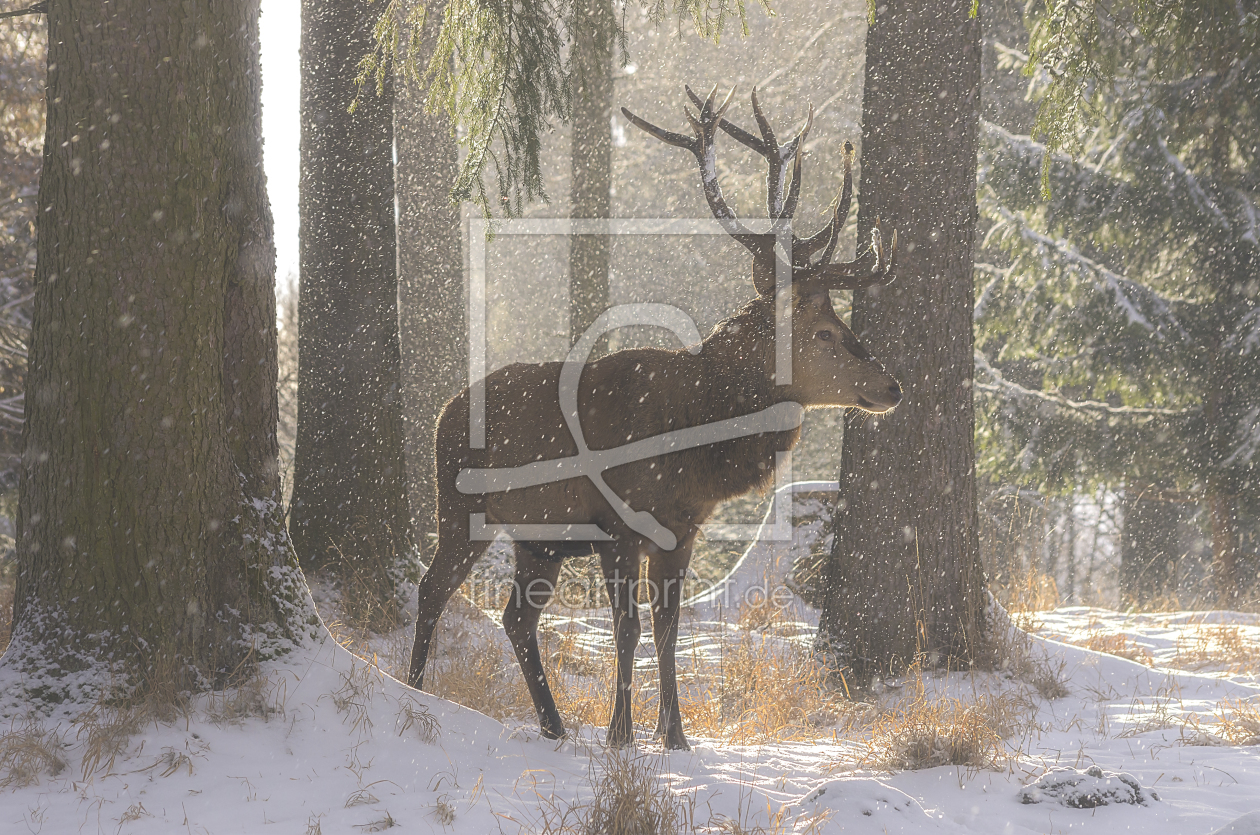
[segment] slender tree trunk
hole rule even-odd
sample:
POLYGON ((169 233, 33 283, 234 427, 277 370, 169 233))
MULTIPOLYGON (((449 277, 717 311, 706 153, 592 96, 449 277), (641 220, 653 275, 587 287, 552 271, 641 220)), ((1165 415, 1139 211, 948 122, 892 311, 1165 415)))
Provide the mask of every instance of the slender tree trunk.
POLYGON ((1226 490, 1218 486, 1210 490, 1208 499, 1211 524, 1213 554, 1212 573, 1217 607, 1230 608, 1236 603, 1240 588, 1238 573, 1238 543, 1236 499, 1226 490))
POLYGON ((380 628, 397 622, 400 567, 410 556, 411 532, 404 459, 394 211, 392 79, 386 78, 383 92, 365 91, 354 114, 347 111, 354 98, 357 63, 371 44, 371 31, 377 12, 368 4, 339 0, 303 0, 302 43, 299 350, 298 415, 290 530, 303 567, 312 572, 328 566, 341 586, 344 611, 367 625, 380 628))
MULTIPOLYGON (((440 114, 427 113, 418 80, 408 71, 400 72, 394 113, 397 148, 396 183, 399 211, 398 262, 404 389, 407 419, 407 455, 414 525, 422 550, 428 551, 436 534, 434 448, 437 419, 444 404, 466 384, 468 349, 465 288, 460 207, 448 197, 458 169, 458 149, 451 127, 440 114)), ((427 26, 415 69, 421 73, 432 55, 438 26, 427 26)), ((429 21, 441 21, 445 2, 429 4, 427 12, 429 21)))
POLYGON ((1120 540, 1120 560, 1119 582, 1120 602, 1123 607, 1143 607, 1170 594, 1176 575, 1175 567, 1180 554, 1178 525, 1179 515, 1178 508, 1156 485, 1132 478, 1126 485, 1122 499, 1122 524, 1120 540))
POLYGON ((820 646, 853 665, 860 679, 903 667, 918 653, 969 661, 987 660, 984 624, 985 588, 979 553, 973 442, 972 371, 973 251, 976 219, 975 186, 980 70, 980 27, 967 0, 933 3, 885 0, 868 34, 864 100, 859 241, 881 217, 885 233, 897 228, 903 244, 895 283, 854 293, 853 326, 860 339, 887 362, 907 392, 902 406, 886 417, 851 416, 846 423, 828 593, 820 625, 820 646))
MULTIPOLYGON (((572 125, 571 218, 609 218, 611 185, 611 113, 614 90, 612 54, 615 29, 614 9, 610 0, 579 0, 575 16, 579 23, 573 35, 572 52, 574 79, 572 125)), ((610 238, 606 235, 576 235, 571 238, 570 257, 570 318, 571 342, 575 343, 609 304, 610 238)))
POLYGON ((175 6, 125 0, 100 5, 53 0, 49 10, 48 115, 38 214, 38 255, 19 507, 15 637, 5 663, 35 677, 30 685, 74 692, 65 671, 97 670, 84 681, 140 683, 154 668, 220 682, 244 659, 280 650, 274 639, 297 638, 314 622, 280 514, 277 458, 276 335, 272 225, 262 170, 258 0, 195 0, 175 6))
MULTIPOLYGON (((1209 460, 1211 469, 1207 479, 1206 502, 1210 520, 1213 552, 1212 578, 1217 608, 1230 608, 1235 606, 1242 589, 1238 570, 1239 546, 1237 511, 1238 472, 1227 465, 1233 456, 1240 418, 1234 371, 1236 349, 1226 349, 1224 345, 1216 344, 1208 348, 1209 370, 1205 408, 1209 460)), ((1237 322, 1250 306, 1239 302, 1239 289, 1227 271, 1217 278, 1213 302, 1217 322, 1237 322)), ((1228 333, 1235 329, 1222 326, 1221 333, 1228 333)))

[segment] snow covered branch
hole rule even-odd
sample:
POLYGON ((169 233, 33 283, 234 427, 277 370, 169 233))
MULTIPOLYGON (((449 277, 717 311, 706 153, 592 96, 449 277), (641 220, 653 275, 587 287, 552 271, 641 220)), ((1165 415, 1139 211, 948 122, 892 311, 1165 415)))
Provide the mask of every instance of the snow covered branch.
POLYGON ((1125 278, 1081 253, 1064 240, 1057 240, 1034 229, 1020 216, 987 197, 980 202, 989 214, 1000 219, 1009 227, 1015 229, 1022 238, 1037 247, 1044 253, 1052 254, 1077 274, 1087 276, 1098 291, 1109 295, 1131 324, 1138 325, 1162 340, 1167 330, 1175 332, 1183 342, 1193 342, 1190 335, 1172 310, 1170 301, 1150 288, 1125 278))
POLYGON ((1102 401, 1073 400, 1058 394, 1025 387, 1007 380, 1000 371, 993 367, 982 352, 977 351, 974 356, 975 368, 993 382, 985 383, 977 381, 974 386, 982 391, 1019 400, 1031 400, 1095 418, 1114 417, 1148 418, 1155 417, 1180 419, 1192 417, 1202 411, 1200 407, 1177 409, 1113 406, 1102 401))

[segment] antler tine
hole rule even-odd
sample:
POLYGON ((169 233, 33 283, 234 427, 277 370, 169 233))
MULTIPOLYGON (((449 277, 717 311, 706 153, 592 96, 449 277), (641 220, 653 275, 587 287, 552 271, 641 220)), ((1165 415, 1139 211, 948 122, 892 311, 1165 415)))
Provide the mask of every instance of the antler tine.
POLYGON ((633 124, 659 140, 667 144, 688 149, 695 152, 696 139, 661 128, 637 116, 626 108, 622 106, 621 110, 624 116, 633 124))
POLYGON ((706 112, 711 112, 712 105, 716 97, 718 86, 716 82, 711 88, 701 108, 702 115, 706 112))
POLYGON ((763 139, 768 149, 776 152, 779 148, 771 126, 760 105, 755 86, 751 92, 751 101, 754 114, 756 120, 763 139))
POLYGON ((842 190, 837 201, 829 223, 809 238, 794 244, 794 262, 800 267, 809 267, 813 256, 820 248, 825 247, 824 253, 817 265, 829 264, 851 208, 852 192, 852 163, 854 150, 852 144, 846 141, 844 152, 844 173, 842 190))
MULTIPOLYGON (((713 115, 716 124, 720 126, 721 122, 725 120, 722 118, 732 102, 735 91, 735 87, 733 85, 723 102, 713 115)), ((714 89, 716 92, 716 84, 714 89)))
POLYGON ((795 156, 802 147, 806 137, 812 128, 814 119, 814 106, 811 104, 808 111, 807 118, 805 123, 795 137, 781 148, 781 157, 786 160, 790 156, 795 156))
MULTIPOLYGON (((783 221, 789 221, 793 218, 799 199, 803 176, 802 169, 803 152, 798 151, 794 158, 792 172, 792 178, 789 188, 789 192, 778 220, 783 221)), ((793 241, 794 247, 797 241, 794 236, 793 241)))
POLYGON ((729 107, 732 101, 735 89, 730 90, 720 106, 713 108, 718 86, 714 85, 707 97, 702 103, 692 94, 696 98, 700 116, 694 116, 684 105, 684 111, 691 126, 699 141, 705 146, 712 144, 717 128, 723 120, 722 116, 729 107))
POLYGON ((892 233, 888 259, 884 267, 883 272, 889 275, 893 274, 895 269, 898 240, 897 230, 895 228, 892 233))
MULTIPOLYGON (((754 135, 723 118, 718 123, 720 128, 732 138, 763 156, 766 152, 764 142, 754 135)), ((685 91, 697 108, 702 108, 705 102, 686 84, 685 91)))
POLYGON ((894 229, 887 259, 885 259, 880 220, 872 230, 870 249, 852 262, 837 264, 821 264, 804 275, 798 276, 796 280, 805 280, 816 283, 827 289, 857 289, 879 284, 886 284, 893 280, 896 257, 897 235, 894 229), (874 253, 874 264, 866 257, 867 253, 874 253))
POLYGON ((712 213, 726 231, 758 258, 764 257, 764 248, 759 239, 741 221, 723 197, 719 183, 713 139, 723 114, 733 99, 733 88, 719 107, 713 108, 717 90, 716 85, 703 102, 698 102, 699 114, 695 115, 684 106, 684 111, 694 133, 691 137, 663 129, 644 120, 623 107, 621 112, 635 125, 656 138, 668 144, 687 149, 693 153, 700 168, 703 191, 712 213))

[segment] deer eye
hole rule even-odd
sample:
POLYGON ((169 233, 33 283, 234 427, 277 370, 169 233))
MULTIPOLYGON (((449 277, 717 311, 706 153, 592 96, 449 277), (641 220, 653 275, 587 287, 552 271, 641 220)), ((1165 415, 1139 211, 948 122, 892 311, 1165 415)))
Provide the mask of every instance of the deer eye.
POLYGON ((833 337, 832 331, 824 329, 817 332, 816 335, 817 338, 823 341, 831 341, 833 337))

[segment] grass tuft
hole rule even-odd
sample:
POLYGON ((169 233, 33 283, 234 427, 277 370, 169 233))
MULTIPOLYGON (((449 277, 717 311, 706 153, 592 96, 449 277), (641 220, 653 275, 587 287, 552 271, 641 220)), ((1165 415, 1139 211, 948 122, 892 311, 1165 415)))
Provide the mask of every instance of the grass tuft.
POLYGON ((864 764, 887 770, 914 770, 948 765, 961 766, 975 770, 1004 768, 1010 758, 1005 738, 1028 721, 1029 705, 1007 693, 977 695, 970 701, 950 696, 930 698, 922 677, 916 674, 910 696, 882 711, 875 721, 868 740, 864 764))
POLYGON ((1224 700, 1218 711, 1220 736, 1233 745, 1260 745, 1260 708, 1256 703, 1239 700, 1224 700))
POLYGON ((677 835, 694 831, 694 795, 678 795, 661 775, 659 762, 628 749, 610 749, 602 757, 592 760, 592 793, 590 799, 560 802, 551 794, 544 795, 536 789, 542 804, 542 818, 539 828, 540 835, 677 835))
POLYGON ((22 788, 38 783, 41 776, 45 775, 55 777, 65 769, 67 764, 63 754, 63 741, 58 732, 46 729, 36 717, 30 717, 21 725, 0 736, 0 788, 22 788))

